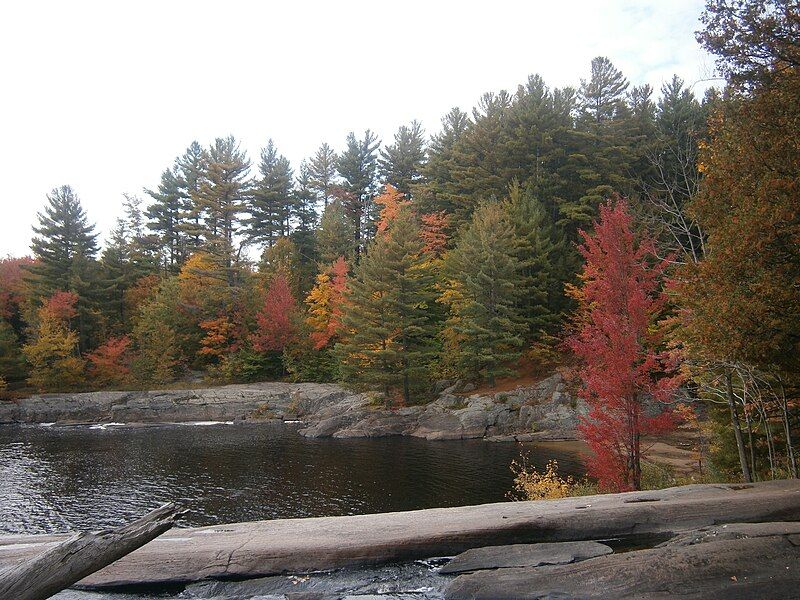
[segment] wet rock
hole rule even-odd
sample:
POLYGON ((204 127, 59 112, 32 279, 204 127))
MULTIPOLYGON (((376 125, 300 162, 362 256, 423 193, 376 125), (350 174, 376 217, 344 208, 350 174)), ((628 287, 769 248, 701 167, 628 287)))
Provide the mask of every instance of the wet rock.
POLYGON ((783 535, 750 539, 717 541, 687 546, 663 547, 604 556, 568 565, 500 569, 496 571, 482 571, 458 577, 445 590, 446 600, 473 600, 507 598, 528 599, 554 598, 609 599, 685 598, 698 599, 758 598, 762 599, 797 598, 800 584, 800 547, 793 546, 783 535))
POLYGON ((609 546, 593 541, 578 541, 573 542, 526 544, 484 547, 469 550, 457 556, 449 563, 440 569, 440 574, 450 574, 472 572, 482 570, 518 567, 536 567, 544 565, 555 565, 571 563, 613 553, 609 546))

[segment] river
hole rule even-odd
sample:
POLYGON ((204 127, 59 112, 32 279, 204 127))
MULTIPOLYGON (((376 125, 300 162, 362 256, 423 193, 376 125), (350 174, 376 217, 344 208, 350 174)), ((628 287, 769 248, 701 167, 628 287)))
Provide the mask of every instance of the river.
MULTIPOLYGON (((140 427, 112 426, 0 426, 0 533, 48 533, 96 529, 123 524, 170 500, 190 509, 181 526, 291 517, 348 515, 505 501, 512 484, 511 461, 519 456, 520 447, 509 443, 488 443, 480 440, 438 441, 400 437, 346 440, 302 438, 294 426, 279 424, 188 424, 140 427)), ((316 576, 302 585, 324 590, 373 591, 371 597, 402 598, 439 598, 442 582, 431 565, 415 564, 316 576), (391 589, 429 590, 419 594, 374 593, 391 589)), ((60 600, 205 597, 211 591, 198 584, 182 591, 123 594, 65 591, 57 596, 60 600)), ((558 460, 562 472, 578 474, 582 471, 572 445, 540 444, 527 447, 533 464, 543 466, 551 457, 558 460)), ((270 597, 267 592, 278 584, 294 589, 297 582, 283 577, 248 583, 259 597, 270 597)), ((249 597, 233 582, 212 593, 219 598, 249 597)))

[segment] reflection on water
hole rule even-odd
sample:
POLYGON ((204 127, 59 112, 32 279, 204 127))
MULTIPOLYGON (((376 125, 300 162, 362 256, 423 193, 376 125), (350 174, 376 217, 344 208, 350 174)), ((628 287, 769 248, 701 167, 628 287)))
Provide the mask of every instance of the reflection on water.
MULTIPOLYGON (((350 440, 308 440, 298 435, 294 428, 278 424, 220 424, 203 426, 113 427, 104 428, 21 426, 0 426, 0 533, 43 533, 121 525, 165 502, 175 501, 191 510, 183 525, 196 525, 287 517, 358 514, 503 501, 513 479, 508 465, 520 452, 515 444, 486 443, 479 440, 434 442, 410 438, 393 438, 350 440)), ((532 463, 541 466, 550 458, 557 458, 562 472, 577 474, 581 468, 574 454, 553 444, 532 447, 532 463)))

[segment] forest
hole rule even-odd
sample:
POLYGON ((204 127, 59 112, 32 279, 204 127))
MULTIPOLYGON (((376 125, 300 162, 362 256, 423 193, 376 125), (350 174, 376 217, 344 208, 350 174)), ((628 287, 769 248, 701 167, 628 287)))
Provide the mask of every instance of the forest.
POLYGON ((761 2, 708 0, 697 41, 716 58, 722 79, 701 98, 677 74, 658 90, 632 82, 605 56, 594 57, 572 87, 554 88, 534 74, 513 90, 484 93, 469 113, 454 107, 431 136, 414 120, 383 142, 371 130, 350 133, 340 147, 324 143, 304 162, 294 166, 269 139, 258 157, 248 157, 232 136, 191 143, 163 170, 158 187, 123 197, 122 213, 103 247, 76 191, 66 184, 48 193, 31 241, 32 256, 0 260, 0 381, 5 399, 29 393, 144 388, 187 384, 196 377, 219 383, 266 380, 335 381, 377 392, 389 407, 428 401, 435 380, 472 380, 493 387, 498 379, 562 369, 571 373, 592 410, 581 430, 594 453, 589 472, 612 489, 639 488, 643 437, 665 431, 681 420, 695 423, 712 450, 717 472, 746 481, 798 475, 793 441, 800 433, 800 15, 793 2, 777 1, 764 11, 761 2), (655 417, 644 408, 645 399, 668 406, 655 417))

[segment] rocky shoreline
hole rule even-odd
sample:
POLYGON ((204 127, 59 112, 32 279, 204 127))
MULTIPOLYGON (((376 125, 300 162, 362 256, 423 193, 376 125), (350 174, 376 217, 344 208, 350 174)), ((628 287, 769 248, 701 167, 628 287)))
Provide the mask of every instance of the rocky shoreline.
MULTIPOLYGON (((181 586, 181 598, 317 600, 384 598, 444 598, 448 600, 523 598, 795 598, 800 581, 796 567, 800 558, 800 483, 796 479, 743 485, 708 484, 649 491, 530 502, 516 502, 367 515, 273 520, 172 530, 78 583, 82 589, 115 589, 125 586, 181 586), (408 564, 423 561, 426 566, 415 573, 411 590, 393 588, 402 574, 396 568, 362 571, 383 565, 408 564)), ((0 570, 31 559, 65 540, 68 535, 0 536, 0 570)))
POLYGON ((469 387, 458 383, 443 388, 434 401, 424 405, 387 409, 381 399, 370 393, 355 393, 335 384, 269 382, 183 390, 134 391, 107 391, 87 393, 37 395, 13 401, 0 402, 0 424, 20 423, 91 424, 102 423, 150 424, 207 421, 257 422, 262 421, 301 421, 300 435, 311 438, 367 438, 403 435, 435 440, 482 439, 489 441, 521 441, 574 439, 578 418, 587 412, 585 404, 567 392, 562 376, 555 374, 535 384, 493 394, 470 393, 469 387))

